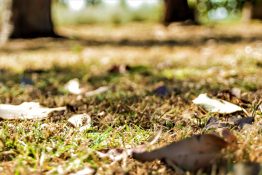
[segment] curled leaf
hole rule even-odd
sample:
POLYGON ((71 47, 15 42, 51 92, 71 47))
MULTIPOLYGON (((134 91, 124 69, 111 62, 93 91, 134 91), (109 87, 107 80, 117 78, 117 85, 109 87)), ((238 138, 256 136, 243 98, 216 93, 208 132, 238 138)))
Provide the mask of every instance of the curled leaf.
POLYGON ((91 117, 87 114, 78 114, 71 116, 68 120, 68 122, 74 126, 76 128, 80 128, 80 130, 84 130, 90 128, 91 124, 91 117))
POLYGON ((228 114, 233 113, 239 111, 243 111, 243 108, 240 107, 236 105, 231 103, 224 100, 216 99, 212 99, 207 96, 207 94, 200 94, 197 98, 193 100, 193 103, 197 105, 201 106, 206 110, 209 112, 225 114, 228 114))
POLYGON ((194 171, 198 169, 206 167, 213 163, 220 154, 221 149, 226 147, 227 143, 221 138, 215 135, 209 134, 203 135, 196 135, 177 142, 175 142, 161 148, 148 152, 144 152, 140 153, 136 152, 133 153, 133 158, 142 162, 151 161, 158 159, 163 160, 170 165, 174 164, 179 167, 186 170, 194 171))

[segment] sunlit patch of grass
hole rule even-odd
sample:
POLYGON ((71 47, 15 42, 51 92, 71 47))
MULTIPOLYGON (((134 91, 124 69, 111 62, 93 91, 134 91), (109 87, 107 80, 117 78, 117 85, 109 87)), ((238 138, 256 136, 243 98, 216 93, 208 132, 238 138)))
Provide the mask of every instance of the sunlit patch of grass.
POLYGON ((147 140, 151 132, 135 126, 120 126, 117 128, 108 127, 105 131, 99 131, 94 128, 92 128, 84 132, 79 132, 78 130, 68 126, 64 121, 56 124, 51 122, 26 122, 17 123, 17 121, 6 121, 2 123, 0 139, 1 141, 1 152, 0 157, 2 162, 12 162, 13 166, 13 172, 17 171, 18 173, 29 172, 36 173, 39 171, 57 171, 54 167, 59 168, 57 167, 76 163, 76 165, 66 170, 70 172, 78 169, 86 163, 92 164, 92 166, 97 167, 99 162, 95 162, 92 158, 95 154, 95 150, 114 148, 121 148, 123 145, 129 148, 141 143, 147 140))

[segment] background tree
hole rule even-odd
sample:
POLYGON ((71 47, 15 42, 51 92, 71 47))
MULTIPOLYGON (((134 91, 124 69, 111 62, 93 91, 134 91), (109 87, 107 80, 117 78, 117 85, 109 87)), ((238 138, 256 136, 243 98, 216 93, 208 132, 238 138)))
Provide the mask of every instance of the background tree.
POLYGON ((252 11, 251 13, 251 17, 254 19, 262 19, 262 0, 258 0, 254 2, 253 3, 251 10, 252 11))
POLYGON ((51 16, 51 0, 14 0, 12 1, 11 10, 12 14, 11 16, 10 23, 13 27, 10 37, 13 38, 24 38, 45 37, 52 37, 57 36, 54 31, 54 28, 51 16))
POLYGON ((102 0, 86 0, 86 4, 96 6, 94 5, 98 5, 102 3, 102 0))
POLYGON ((262 19, 262 0, 244 0, 240 1, 240 2, 242 10, 242 21, 247 22, 251 20, 249 19, 262 19))
POLYGON ((173 22, 177 22, 189 20, 195 21, 195 17, 194 10, 189 7, 187 0, 164 0, 165 9, 164 22, 166 24, 172 23, 173 22))

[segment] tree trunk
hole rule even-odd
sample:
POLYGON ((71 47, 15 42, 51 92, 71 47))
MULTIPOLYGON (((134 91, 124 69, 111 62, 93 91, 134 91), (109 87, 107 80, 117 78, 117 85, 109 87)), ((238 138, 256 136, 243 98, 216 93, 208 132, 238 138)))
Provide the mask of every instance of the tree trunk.
POLYGON ((10 22, 13 27, 13 29, 11 33, 11 38, 26 38, 47 37, 52 37, 56 36, 53 27, 53 23, 51 17, 51 0, 13 0, 11 8, 12 14, 10 22))
POLYGON ((195 19, 194 10, 189 7, 187 0, 165 0, 165 11, 164 22, 165 24, 169 24, 173 22, 179 22, 188 20, 195 21, 195 19))
POLYGON ((0 33, 0 46, 4 44, 5 44, 5 43, 8 39, 9 38, 12 26, 9 24, 11 15, 11 1, 9 0, 2 0, 0 3, 1 6, 0 7, 1 17, 0 15, 1 19, 0 24, 1 28, 0 33))
POLYGON ((252 12, 251 17, 254 19, 262 19, 262 0, 258 0, 253 4, 252 8, 252 12))

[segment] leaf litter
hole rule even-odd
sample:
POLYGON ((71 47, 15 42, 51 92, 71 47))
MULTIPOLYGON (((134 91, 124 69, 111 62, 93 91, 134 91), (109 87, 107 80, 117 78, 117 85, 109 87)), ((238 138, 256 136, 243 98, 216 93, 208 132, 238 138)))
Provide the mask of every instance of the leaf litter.
POLYGON ((76 95, 80 95, 79 98, 84 97, 82 96, 88 97, 100 94, 105 92, 109 90, 111 88, 107 86, 103 86, 91 91, 88 91, 87 88, 81 87, 79 80, 76 78, 74 79, 72 79, 69 81, 64 85, 64 89, 68 91, 70 93, 76 95))
POLYGON ((80 84, 78 79, 76 78, 74 79, 72 79, 66 83, 64 87, 65 89, 66 90, 72 94, 77 95, 84 93, 85 89, 84 88, 80 88, 80 84))
POLYGON ((218 99, 213 99, 207 96, 207 94, 200 94, 198 97, 193 100, 193 103, 202 107, 209 112, 216 113, 225 114, 229 114, 240 111, 245 111, 244 109, 236 105, 231 103, 224 100, 218 99))
POLYGON ((152 151, 146 152, 133 152, 133 158, 142 162, 152 161, 157 160, 163 160, 169 165, 173 167, 177 166, 185 170, 193 171, 210 166, 211 164, 215 163, 215 160, 220 156, 220 152, 223 148, 227 147, 228 143, 221 138, 215 135, 211 134, 206 134, 202 135, 196 135, 177 142, 172 143, 168 145, 152 151))
POLYGON ((0 118, 5 119, 17 119, 21 120, 30 119, 40 119, 40 120, 48 117, 50 113, 54 112, 55 111, 65 111, 66 109, 66 107, 49 108, 41 106, 39 103, 35 102, 25 102, 19 105, 4 104, 0 104, 0 118))
POLYGON ((76 128, 79 128, 79 131, 83 131, 90 128, 91 126, 91 117, 87 114, 74 114, 76 115, 72 115, 68 120, 69 123, 76 128))
MULTIPOLYGON (((185 170, 193 171, 210 166, 219 157, 221 149, 225 148, 227 146, 227 142, 225 140, 230 141, 234 141, 235 137, 231 135, 229 131, 225 130, 222 130, 222 135, 228 138, 224 140, 216 135, 209 134, 193 136, 189 138, 171 144, 162 148, 149 152, 140 152, 145 149, 145 145, 141 145, 139 148, 125 149, 111 149, 105 153, 100 151, 96 152, 99 157, 103 158, 107 157, 114 163, 121 160, 126 161, 128 157, 132 155, 134 158, 142 162, 147 161, 151 161, 156 159, 163 160, 169 165, 173 167, 180 167, 185 170)), ((19 105, 0 105, 0 114, 6 118, 11 119, 35 119, 33 118, 41 119, 47 117, 49 113, 54 111, 65 110, 65 107, 55 108, 46 108, 39 105, 39 103, 31 102, 26 102, 19 105), (13 109, 13 113, 7 116, 8 109, 13 109), (19 118, 10 117, 16 115, 20 116, 19 118), (34 113, 34 111, 38 111, 40 113, 34 113), (26 109, 29 110, 26 113, 26 109), (20 113, 17 113, 18 109, 20 113)), ((68 122, 72 124, 76 128, 80 128, 80 131, 85 130, 91 126, 91 117, 87 114, 75 114, 68 119, 68 122)), ((252 118, 245 118, 236 122, 236 123, 243 126, 243 123, 248 123, 253 122, 252 118)), ((213 122, 218 122, 213 118, 210 119, 209 124, 213 122)), ((90 173, 94 173, 91 170, 90 173)), ((232 104, 229 105, 232 107, 232 104)))
POLYGON ((101 94, 102 93, 108 92, 107 91, 111 88, 108 86, 103 86, 101 87, 100 87, 92 91, 89 91, 84 94, 84 96, 88 97, 101 94))

